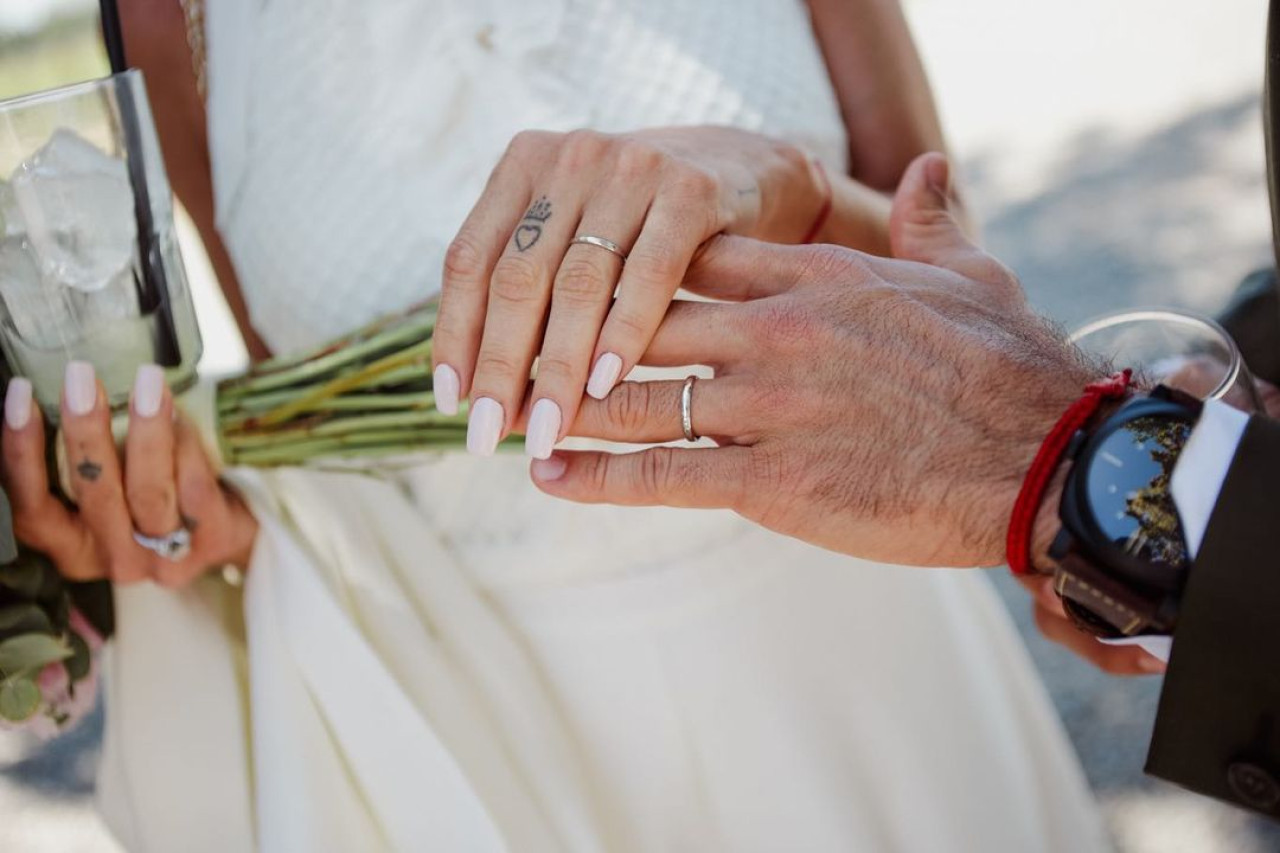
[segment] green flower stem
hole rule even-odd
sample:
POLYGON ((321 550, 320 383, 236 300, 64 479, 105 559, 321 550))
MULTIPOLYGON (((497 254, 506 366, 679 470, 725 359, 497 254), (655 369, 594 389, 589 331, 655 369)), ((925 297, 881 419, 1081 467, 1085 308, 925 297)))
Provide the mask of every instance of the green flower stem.
POLYGON ((409 322, 386 330, 370 338, 330 352, 316 359, 269 372, 255 372, 223 383, 222 393, 232 396, 285 387, 310 380, 314 380, 367 357, 417 341, 429 341, 435 320, 433 315, 415 318, 409 322))
POLYGON ((428 340, 377 360, 353 373, 330 380, 294 401, 267 412, 259 420, 263 426, 271 426, 285 422, 317 402, 331 398, 359 387, 373 378, 409 364, 425 364, 431 354, 431 342, 428 340))

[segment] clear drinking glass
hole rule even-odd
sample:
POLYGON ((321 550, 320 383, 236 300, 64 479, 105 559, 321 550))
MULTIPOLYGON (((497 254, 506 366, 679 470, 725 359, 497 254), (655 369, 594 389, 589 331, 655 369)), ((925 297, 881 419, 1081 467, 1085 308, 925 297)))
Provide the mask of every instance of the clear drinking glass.
POLYGON ((1188 311, 1162 308, 1130 310, 1093 319, 1072 333, 1069 340, 1086 352, 1102 358, 1118 368, 1131 368, 1148 383, 1163 383, 1205 400, 1219 399, 1251 412, 1263 411, 1252 376, 1234 340, 1220 325, 1211 319, 1188 311))
POLYGON ((174 229, 172 200, 141 72, 129 70, 106 78, 0 102, 0 341, 10 373, 30 378, 43 411, 56 423, 65 364, 74 359, 93 363, 114 408, 126 405, 137 366, 153 362, 165 368, 170 385, 178 392, 193 383, 202 344, 174 229))

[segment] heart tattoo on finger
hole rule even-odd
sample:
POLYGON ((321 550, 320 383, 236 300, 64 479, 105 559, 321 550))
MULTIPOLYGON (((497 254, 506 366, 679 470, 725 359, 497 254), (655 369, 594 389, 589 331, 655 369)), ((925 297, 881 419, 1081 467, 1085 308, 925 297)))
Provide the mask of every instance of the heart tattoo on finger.
POLYGON ((542 230, 541 226, 535 225, 521 225, 516 230, 514 236, 514 241, 517 249, 521 252, 525 251, 536 243, 542 234, 542 230))
POLYGON ((540 196, 530 207, 522 218, 522 224, 514 231, 513 240, 518 251, 523 252, 535 245, 542 235, 544 225, 552 216, 552 206, 547 196, 540 196))

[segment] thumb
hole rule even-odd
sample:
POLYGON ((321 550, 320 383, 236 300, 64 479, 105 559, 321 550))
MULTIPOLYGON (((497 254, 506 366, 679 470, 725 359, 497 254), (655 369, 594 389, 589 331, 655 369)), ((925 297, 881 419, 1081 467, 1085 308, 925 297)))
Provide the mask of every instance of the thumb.
POLYGON ((979 280, 987 280, 995 267, 1004 270, 994 260, 970 241, 957 218, 957 209, 950 191, 950 168, 947 158, 940 153, 932 152, 918 156, 908 167, 895 194, 890 219, 890 238, 892 254, 895 258, 943 267, 979 280))

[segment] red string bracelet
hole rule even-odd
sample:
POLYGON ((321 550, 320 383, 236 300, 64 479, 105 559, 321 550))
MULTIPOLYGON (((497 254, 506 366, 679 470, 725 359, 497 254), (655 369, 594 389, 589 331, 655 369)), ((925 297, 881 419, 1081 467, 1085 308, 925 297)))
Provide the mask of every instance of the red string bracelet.
POLYGON ((1124 397, 1129 387, 1133 371, 1126 369, 1108 378, 1089 384, 1084 390, 1083 396, 1069 407, 1051 430, 1039 449, 1027 473, 1013 508, 1006 543, 1006 559, 1011 570, 1016 576, 1031 573, 1031 542, 1034 522, 1048 486, 1073 435, 1089 421, 1105 401, 1124 397))
POLYGON ((823 195, 823 203, 811 227, 800 242, 802 244, 810 244, 815 240, 826 223, 831 213, 833 205, 833 191, 825 168, 820 160, 815 159, 811 161, 813 166, 816 170, 823 195))

